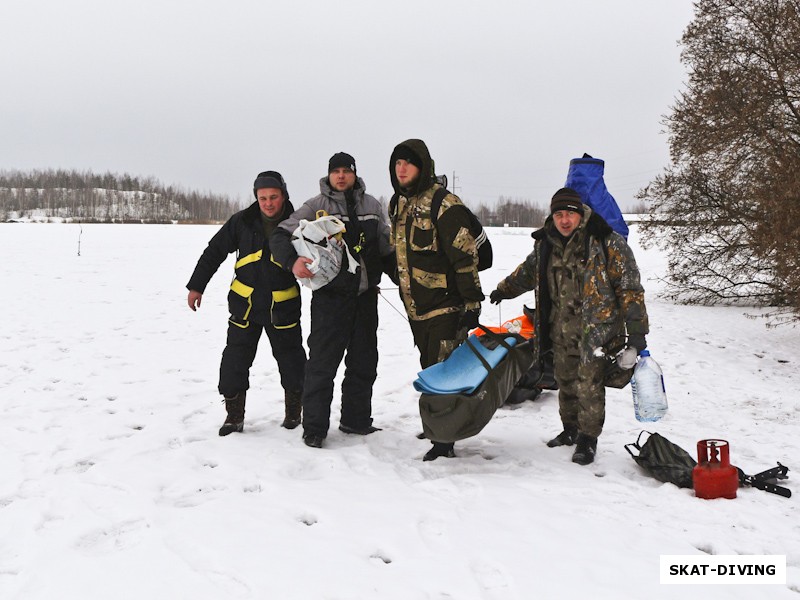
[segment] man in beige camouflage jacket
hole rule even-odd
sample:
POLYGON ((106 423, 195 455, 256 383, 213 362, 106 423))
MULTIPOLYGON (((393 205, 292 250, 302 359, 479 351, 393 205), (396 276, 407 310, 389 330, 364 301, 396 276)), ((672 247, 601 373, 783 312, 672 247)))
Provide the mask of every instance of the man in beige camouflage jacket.
MULTIPOLYGON (((436 182, 434 163, 424 141, 411 139, 396 146, 390 158, 390 177, 395 193, 390 204, 391 237, 396 253, 400 295, 406 309, 415 343, 420 353, 420 363, 423 368, 442 361, 466 338, 469 330, 477 326, 483 295, 478 274, 476 241, 470 232, 470 216, 458 197, 449 193, 444 197, 434 226, 431 217, 431 205, 434 194, 441 186, 436 182)), ((423 460, 434 460, 441 456, 454 457, 453 444, 433 441, 433 446, 423 460)))

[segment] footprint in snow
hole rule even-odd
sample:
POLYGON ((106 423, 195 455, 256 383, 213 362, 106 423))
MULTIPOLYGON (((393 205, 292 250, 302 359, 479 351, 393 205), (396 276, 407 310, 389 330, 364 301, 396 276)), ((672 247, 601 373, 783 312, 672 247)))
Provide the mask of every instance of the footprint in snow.
POLYGON ((148 523, 142 519, 121 522, 106 528, 99 529, 83 535, 77 539, 75 546, 82 550, 93 553, 105 554, 110 551, 118 551, 138 545, 142 540, 144 534, 149 527, 148 523))
POLYGON ((251 596, 251 589, 247 584, 233 575, 216 571, 206 572, 206 577, 215 585, 222 590, 224 590, 226 596, 231 595, 241 597, 247 597, 251 596))
POLYGON ((316 517, 311 515, 302 515, 297 518, 297 521, 307 526, 313 526, 318 522, 316 517))
POLYGON ((478 585, 486 592, 485 598, 495 600, 511 600, 518 597, 513 588, 513 585, 503 568, 499 565, 486 560, 481 562, 473 562, 471 569, 478 585))
POLYGON ((384 564, 391 564, 393 560, 386 555, 386 554, 381 551, 377 551, 371 555, 369 559, 380 561, 384 564))

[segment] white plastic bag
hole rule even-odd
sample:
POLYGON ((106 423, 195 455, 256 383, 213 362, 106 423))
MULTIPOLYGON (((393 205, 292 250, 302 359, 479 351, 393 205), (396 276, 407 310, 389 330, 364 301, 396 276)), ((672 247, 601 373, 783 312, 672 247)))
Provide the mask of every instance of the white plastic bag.
POLYGON ((314 290, 319 289, 334 279, 341 269, 343 256, 347 257, 347 270, 351 273, 355 273, 359 264, 350 253, 342 237, 337 235, 345 230, 345 224, 335 216, 321 216, 314 221, 300 220, 297 228, 293 233, 292 244, 299 256, 309 258, 313 261, 305 266, 314 274, 311 278, 299 278, 300 283, 314 290))

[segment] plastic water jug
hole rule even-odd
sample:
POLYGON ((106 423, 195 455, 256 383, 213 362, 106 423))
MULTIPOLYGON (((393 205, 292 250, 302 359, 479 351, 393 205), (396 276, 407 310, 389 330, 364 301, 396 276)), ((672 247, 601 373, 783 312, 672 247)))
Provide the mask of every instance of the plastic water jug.
POLYGON ((738 469, 730 464, 729 453, 729 445, 726 440, 708 439, 697 442, 698 463, 692 471, 693 487, 697 497, 707 499, 724 498, 735 499, 739 485, 738 469))
POLYGON ((654 422, 662 418, 667 411, 668 406, 662 370, 658 364, 650 355, 649 351, 641 350, 631 381, 633 400, 636 419, 641 422, 654 422))

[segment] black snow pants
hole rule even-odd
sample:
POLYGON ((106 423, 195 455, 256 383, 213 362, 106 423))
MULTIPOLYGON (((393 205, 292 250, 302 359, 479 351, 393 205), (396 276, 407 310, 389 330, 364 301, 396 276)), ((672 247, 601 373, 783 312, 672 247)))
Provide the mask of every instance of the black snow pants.
POLYGON ((249 371, 254 361, 262 330, 266 332, 271 346, 273 356, 277 362, 282 386, 284 390, 297 392, 302 391, 305 371, 306 355, 302 343, 302 333, 300 324, 284 329, 275 328, 272 324, 262 325, 251 321, 245 328, 229 322, 227 337, 227 344, 223 352, 220 368, 219 392, 226 397, 233 397, 239 392, 249 389, 249 371))
POLYGON ((377 305, 377 288, 372 288, 359 295, 352 293, 331 292, 323 288, 313 293, 311 305, 311 332, 308 340, 309 354, 303 391, 303 427, 305 436, 314 435, 325 437, 329 428, 335 376, 343 357, 345 361, 345 370, 341 388, 341 424, 356 429, 365 429, 372 424, 371 405, 373 385, 376 379, 378 358, 377 343, 378 312, 377 305))

